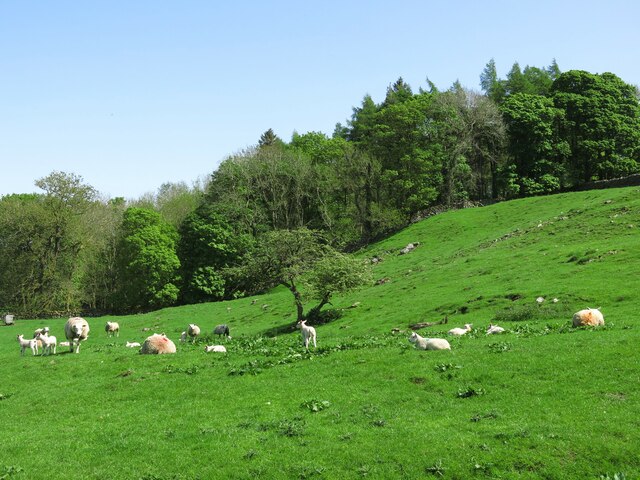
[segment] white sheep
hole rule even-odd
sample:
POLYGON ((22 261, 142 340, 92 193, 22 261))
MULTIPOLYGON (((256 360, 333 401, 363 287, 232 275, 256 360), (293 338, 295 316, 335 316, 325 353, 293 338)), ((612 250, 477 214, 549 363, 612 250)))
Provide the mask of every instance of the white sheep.
POLYGON ((409 342, 414 343, 416 348, 422 350, 450 350, 451 348, 449 343, 446 339, 436 338, 426 338, 421 336, 414 331, 409 338, 409 342))
POLYGON ((308 350, 309 343, 312 339, 314 348, 316 347, 316 331, 314 327, 308 326, 306 324, 306 320, 301 320, 297 323, 297 327, 300 328, 304 346, 308 350))
POLYGON ((208 353, 213 352, 226 353, 227 351, 224 345, 210 345, 209 346, 205 346, 205 352, 208 353))
POLYGON ((38 353, 37 340, 35 339, 24 339, 24 334, 19 334, 21 335, 17 335, 17 339, 20 345, 21 351, 21 355, 24 355, 26 349, 29 348, 31 349, 33 355, 36 355, 38 353))
POLYGON ((574 327, 581 326, 593 326, 604 325, 604 319, 602 314, 598 308, 594 309, 588 308, 579 311, 574 314, 572 321, 574 327))
POLYGON ((464 328, 457 327, 449 330, 448 334, 452 335, 459 336, 463 335, 471 331, 472 327, 472 324, 465 324, 464 328))
POLYGON ((142 354, 172 354, 176 353, 176 347, 173 341, 172 341, 163 333, 161 334, 154 334, 148 337, 144 342, 139 352, 142 354))
POLYGON ((108 337, 109 336, 114 336, 119 337, 119 331, 120 327, 118 322, 113 322, 107 321, 105 325, 105 331, 108 337))
POLYGON ((49 327, 43 327, 41 328, 37 328, 34 332, 33 338, 34 337, 35 339, 38 335, 39 334, 48 334, 49 332, 49 327))
POLYGON ((194 340, 195 342, 196 337, 200 335, 201 329, 200 331, 200 327, 195 324, 189 324, 188 327, 187 332, 187 336, 191 338, 193 342, 194 340))
POLYGON ((71 342, 67 341, 62 341, 58 343, 58 346, 64 347, 63 346, 67 347, 71 345, 71 342))
POLYGON ((64 327, 65 335, 70 342, 70 351, 74 351, 74 345, 75 347, 75 353, 79 353, 80 343, 88 338, 88 335, 90 330, 89 325, 86 320, 80 317, 71 317, 66 323, 64 327))
POLYGON ((492 334, 497 334, 505 332, 505 329, 496 325, 489 324, 489 325, 487 328, 487 335, 492 334))
POLYGON ((541 296, 540 296, 536 298, 536 301, 538 305, 541 305, 545 300, 545 298, 541 296))
POLYGON ((131 342, 127 341, 125 346, 129 348, 139 347, 142 345, 138 342, 131 342))
POLYGON ((42 355, 47 355, 51 353, 51 349, 53 348, 53 353, 56 354, 57 339, 55 336, 51 336, 46 333, 39 333, 36 337, 36 339, 41 341, 43 349, 42 355))

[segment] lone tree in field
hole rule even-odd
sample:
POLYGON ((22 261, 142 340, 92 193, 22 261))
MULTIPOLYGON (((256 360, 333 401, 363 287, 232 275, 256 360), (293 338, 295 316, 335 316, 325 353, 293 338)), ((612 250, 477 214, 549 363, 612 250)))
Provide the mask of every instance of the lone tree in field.
POLYGON ((305 318, 303 302, 304 297, 316 299, 320 302, 310 309, 306 317, 310 314, 317 315, 325 304, 329 304, 333 294, 342 293, 358 288, 370 281, 370 274, 364 262, 339 252, 326 243, 318 233, 303 228, 296 230, 280 230, 267 233, 263 238, 248 268, 253 274, 263 279, 264 287, 283 285, 290 290, 294 298, 298 321, 305 318), (305 288, 304 296, 301 287, 305 288))

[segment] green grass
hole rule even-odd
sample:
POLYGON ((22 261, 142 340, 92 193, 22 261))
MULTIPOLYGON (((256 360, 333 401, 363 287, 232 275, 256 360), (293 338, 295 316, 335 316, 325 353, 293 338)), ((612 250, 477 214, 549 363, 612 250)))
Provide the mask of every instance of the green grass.
POLYGON ((0 479, 245 479, 446 478, 561 479, 640 478, 640 373, 637 270, 640 263, 640 190, 628 188, 533 198, 449 213, 427 219, 359 253, 364 259, 378 255, 384 260, 373 268, 375 277, 390 280, 333 300, 334 308, 344 308, 340 319, 318 327, 318 350, 305 353, 298 334, 285 329, 295 318, 291 294, 283 288, 257 298, 166 309, 144 315, 114 317, 121 324, 120 338, 106 338, 103 324, 113 317, 89 319, 92 331, 79 356, 62 352, 46 357, 20 356, 16 336, 47 324, 61 341, 65 319, 35 320, 17 319, 15 326, 0 329, 0 479), (232 328, 227 354, 204 354, 204 343, 219 343, 217 339, 203 339, 194 344, 179 344, 176 355, 144 356, 124 347, 125 341, 143 341, 150 333, 163 331, 176 342, 188 323, 198 323, 206 333, 223 321, 232 328), (444 336, 449 328, 471 322, 476 329, 462 338, 450 338, 452 351, 418 352, 407 341, 410 323, 437 321, 447 316, 448 324, 421 329, 422 336, 444 336), (587 307, 601 307, 607 325, 597 329, 570 328, 572 312, 587 307), (491 321, 508 329, 501 336, 486 336, 483 331, 491 321), (408 242, 421 242, 409 255, 396 255, 408 242), (537 306, 538 295, 548 300, 537 306))

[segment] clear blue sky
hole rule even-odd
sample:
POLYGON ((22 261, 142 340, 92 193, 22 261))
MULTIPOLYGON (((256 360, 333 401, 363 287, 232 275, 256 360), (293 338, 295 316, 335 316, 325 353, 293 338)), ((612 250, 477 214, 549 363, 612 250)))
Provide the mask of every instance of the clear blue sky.
POLYGON ((135 198, 147 192, 155 192, 164 182, 192 182, 214 171, 225 157, 256 143, 262 133, 270 127, 287 142, 294 132, 322 131, 330 136, 337 122, 345 122, 366 93, 381 102, 387 87, 400 76, 414 88, 425 87, 427 77, 443 90, 458 79, 465 87, 479 90, 479 76, 488 61, 494 57, 500 77, 504 77, 514 62, 544 68, 555 58, 561 70, 580 69, 594 73, 613 72, 630 84, 640 85, 640 3, 635 0, 584 1, 436 1, 287 0, 273 1, 53 0, 0 0, 0 195, 38 191, 33 182, 55 170, 75 173, 107 197, 135 198))

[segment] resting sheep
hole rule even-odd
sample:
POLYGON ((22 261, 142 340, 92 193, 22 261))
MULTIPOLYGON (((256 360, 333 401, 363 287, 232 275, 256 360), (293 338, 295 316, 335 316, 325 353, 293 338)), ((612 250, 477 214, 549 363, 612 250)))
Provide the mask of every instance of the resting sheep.
POLYGON ((70 352, 74 351, 74 345, 75 347, 75 353, 79 353, 80 343, 88 338, 88 335, 90 330, 89 325, 86 320, 80 317, 71 317, 66 323, 64 327, 65 335, 70 344, 70 352))
POLYGON ((21 351, 21 355, 24 355, 26 349, 29 348, 31 349, 33 355, 36 355, 38 353, 37 340, 35 339, 24 339, 23 333, 19 335, 17 335, 17 339, 20 345, 21 351))
POLYGON ((213 331, 213 334, 216 334, 220 336, 224 335, 228 338, 232 338, 228 335, 230 334, 229 328, 226 324, 222 324, 216 326, 213 331))
POLYGON ((125 346, 129 348, 139 347, 142 345, 138 342, 131 342, 127 341, 125 346))
POLYGON ((208 353, 213 352, 226 353, 227 351, 224 345, 210 345, 209 346, 205 346, 205 352, 208 353))
POLYGON ((316 331, 314 327, 308 326, 306 324, 306 320, 302 320, 297 323, 297 327, 300 328, 304 346, 308 350, 310 340, 312 340, 314 348, 316 348, 316 331))
POLYGON ((414 343, 416 348, 422 350, 450 350, 451 348, 449 343, 446 339, 434 338, 425 338, 419 335, 414 331, 409 338, 409 342, 414 343))
POLYGON ((200 335, 201 329, 200 331, 200 327, 195 324, 189 324, 188 327, 187 332, 186 332, 188 337, 190 337, 194 342, 196 338, 196 337, 200 335))
POLYGON ((448 330, 448 334, 452 335, 459 336, 463 335, 471 331, 472 327, 472 324, 465 324, 464 328, 459 328, 459 327, 448 330))
POLYGON ((506 330, 505 329, 496 325, 489 324, 488 328, 487 329, 487 335, 492 334, 497 334, 502 333, 506 330))
POLYGON ((148 337, 144 342, 140 350, 140 354, 169 354, 176 353, 176 347, 173 341, 166 337, 164 333, 160 334, 154 334, 148 337))
POLYGON ((588 308, 576 312, 573 316, 572 322, 574 327, 583 326, 595 326, 604 325, 604 319, 602 314, 599 309, 594 309, 588 308))
POLYGON ((109 336, 114 336, 119 337, 119 323, 117 322, 111 322, 107 321, 105 325, 105 331, 108 337, 109 336))
POLYGON ((53 348, 53 353, 56 354, 57 339, 55 336, 51 336, 46 333, 40 333, 36 335, 36 340, 41 340, 43 349, 42 355, 47 355, 51 353, 51 348, 53 348))

